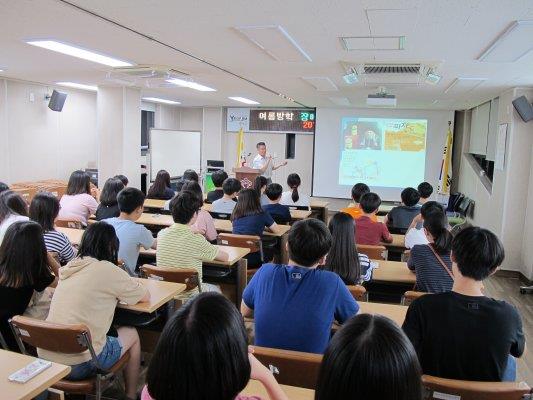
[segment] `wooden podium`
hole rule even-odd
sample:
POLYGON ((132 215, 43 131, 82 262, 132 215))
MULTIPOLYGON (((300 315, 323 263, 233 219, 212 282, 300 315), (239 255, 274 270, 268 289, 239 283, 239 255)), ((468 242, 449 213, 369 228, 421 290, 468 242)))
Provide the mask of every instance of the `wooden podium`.
POLYGON ((260 175, 260 170, 248 167, 241 167, 232 169, 236 176, 236 179, 240 181, 243 189, 252 188, 256 177, 260 175))

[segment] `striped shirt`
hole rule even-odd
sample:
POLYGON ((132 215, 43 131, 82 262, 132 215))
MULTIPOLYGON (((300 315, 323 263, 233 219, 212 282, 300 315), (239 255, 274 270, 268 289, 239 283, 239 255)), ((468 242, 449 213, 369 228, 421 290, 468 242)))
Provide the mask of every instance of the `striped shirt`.
POLYGON ((175 223, 169 227, 162 230, 158 233, 156 256, 156 262, 158 267, 170 267, 186 269, 194 269, 198 271, 200 281, 202 281, 202 260, 214 260, 218 252, 218 248, 207 241, 203 235, 194 233, 188 225, 175 223))
POLYGON ((54 252, 58 254, 59 258, 60 264, 64 265, 74 258, 76 253, 71 244, 68 238, 64 233, 60 232, 53 230, 55 231, 48 231, 44 233, 44 240, 46 248, 48 252, 54 252))
MULTIPOLYGON (((453 280, 436 257, 429 245, 415 245, 411 250, 407 264, 410 270, 416 272, 416 290, 431 293, 438 293, 450 291, 453 285, 453 280)), ((450 251, 446 254, 438 254, 451 272, 452 268, 452 264, 450 256, 450 251)))

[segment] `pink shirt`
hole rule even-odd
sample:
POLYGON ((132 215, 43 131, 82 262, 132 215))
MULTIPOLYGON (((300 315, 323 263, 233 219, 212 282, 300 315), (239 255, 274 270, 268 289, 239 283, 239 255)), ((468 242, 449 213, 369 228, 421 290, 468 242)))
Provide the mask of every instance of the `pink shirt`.
POLYGON ((212 241, 216 239, 218 234, 217 233, 212 216, 210 215, 208 211, 201 209, 198 213, 197 219, 194 225, 193 224, 194 231, 199 233, 203 235, 208 241, 212 241))
MULTIPOLYGON (((142 391, 141 398, 141 400, 155 400, 149 394, 147 388, 147 386, 145 385, 142 391)), ((234 399, 237 400, 262 400, 258 397, 254 396, 247 396, 239 395, 234 399)))
POLYGON ((60 209, 58 219, 67 220, 74 220, 82 222, 82 224, 87 225, 87 221, 90 215, 94 214, 98 206, 97 202, 91 195, 83 193, 84 194, 70 195, 62 195, 60 202, 60 209))

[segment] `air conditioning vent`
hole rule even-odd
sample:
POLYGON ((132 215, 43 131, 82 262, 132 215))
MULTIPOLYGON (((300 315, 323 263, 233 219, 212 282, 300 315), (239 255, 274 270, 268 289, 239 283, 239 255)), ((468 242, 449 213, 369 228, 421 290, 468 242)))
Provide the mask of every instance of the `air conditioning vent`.
POLYGON ((166 81, 174 78, 190 80, 190 75, 184 72, 167 66, 151 65, 137 65, 139 66, 113 68, 113 70, 107 73, 107 80, 113 82, 123 85, 155 88, 156 87, 170 87, 173 86, 166 81))
POLYGON ((364 64, 363 67, 364 74, 419 74, 421 69, 421 64, 364 64))

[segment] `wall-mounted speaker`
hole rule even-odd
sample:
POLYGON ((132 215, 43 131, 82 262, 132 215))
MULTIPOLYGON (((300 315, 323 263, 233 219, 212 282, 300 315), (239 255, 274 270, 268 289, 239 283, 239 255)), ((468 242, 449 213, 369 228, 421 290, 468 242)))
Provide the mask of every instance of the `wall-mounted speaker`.
POLYGON ((525 96, 521 96, 516 99, 512 101, 514 107, 524 122, 527 122, 533 119, 533 107, 531 103, 529 102, 525 96))
POLYGON ((53 90, 52 94, 49 98, 49 102, 48 107, 53 111, 61 112, 65 102, 67 95, 66 93, 59 92, 55 90, 53 90))

